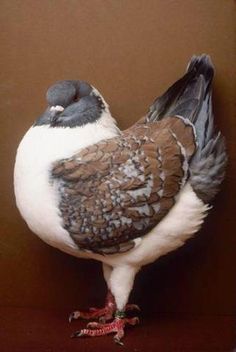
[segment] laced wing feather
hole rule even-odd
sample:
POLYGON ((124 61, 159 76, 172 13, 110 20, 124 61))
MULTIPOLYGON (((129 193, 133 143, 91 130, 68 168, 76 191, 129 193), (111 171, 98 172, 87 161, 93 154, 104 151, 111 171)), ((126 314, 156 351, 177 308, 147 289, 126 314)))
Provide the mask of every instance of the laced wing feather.
POLYGON ((168 118, 164 120, 146 125, 135 125, 119 137, 103 141, 84 149, 69 159, 59 161, 54 166, 52 172, 52 179, 57 180, 60 197, 60 209, 64 222, 64 226, 80 249, 103 254, 111 254, 131 250, 135 245, 135 239, 143 236, 155 226, 167 213, 174 204, 176 196, 186 179, 187 170, 186 161, 193 153, 195 149, 194 138, 192 127, 178 118, 168 118))

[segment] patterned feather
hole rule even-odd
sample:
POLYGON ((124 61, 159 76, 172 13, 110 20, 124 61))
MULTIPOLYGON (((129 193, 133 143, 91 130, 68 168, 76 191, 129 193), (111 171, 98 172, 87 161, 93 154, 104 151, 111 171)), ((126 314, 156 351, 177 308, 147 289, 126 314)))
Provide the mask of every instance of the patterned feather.
POLYGON ((81 249, 90 250, 97 253, 108 254, 125 251, 132 248, 135 244, 134 239, 144 235, 149 231, 164 217, 175 202, 175 197, 186 181, 188 170, 188 162, 196 149, 195 138, 193 131, 193 127, 177 117, 172 117, 161 121, 148 124, 138 124, 125 131, 122 136, 104 141, 84 149, 69 159, 59 161, 53 167, 52 176, 58 180, 61 199, 60 208, 64 221, 64 226, 81 249))

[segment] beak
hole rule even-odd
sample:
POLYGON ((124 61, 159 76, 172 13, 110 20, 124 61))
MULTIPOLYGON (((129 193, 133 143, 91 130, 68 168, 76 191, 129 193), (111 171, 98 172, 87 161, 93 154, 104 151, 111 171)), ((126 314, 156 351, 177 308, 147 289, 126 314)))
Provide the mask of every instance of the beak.
POLYGON ((56 122, 59 114, 58 115, 58 111, 50 111, 50 121, 53 126, 56 122))
POLYGON ((60 113, 64 111, 64 108, 62 106, 56 105, 58 106, 52 106, 50 109, 50 120, 52 125, 55 125, 60 114, 60 113))

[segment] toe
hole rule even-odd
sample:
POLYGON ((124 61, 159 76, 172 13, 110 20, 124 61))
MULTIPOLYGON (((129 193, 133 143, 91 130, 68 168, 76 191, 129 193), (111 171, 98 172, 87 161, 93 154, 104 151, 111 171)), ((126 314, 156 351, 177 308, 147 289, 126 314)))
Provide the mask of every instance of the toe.
POLYGON ((135 325, 139 324, 140 321, 138 317, 135 317, 131 318, 126 318, 125 321, 127 323, 130 325, 134 326, 135 325))
POLYGON ((87 328, 93 328, 91 329, 98 328, 99 328, 101 324, 100 324, 97 322, 90 322, 87 324, 87 328))
POLYGON ((124 331, 123 329, 119 329, 114 337, 114 341, 115 343, 120 345, 123 346, 124 344, 121 340, 124 336, 124 331))

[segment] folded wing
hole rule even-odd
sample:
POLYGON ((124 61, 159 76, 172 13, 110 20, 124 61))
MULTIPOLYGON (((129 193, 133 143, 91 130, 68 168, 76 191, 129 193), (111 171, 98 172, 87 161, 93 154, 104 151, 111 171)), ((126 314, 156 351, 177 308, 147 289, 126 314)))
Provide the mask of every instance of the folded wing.
POLYGON ((192 125, 183 119, 176 117, 170 117, 157 122, 145 124, 138 124, 127 130, 119 137, 103 141, 82 150, 71 158, 57 162, 52 169, 52 180, 58 184, 60 196, 60 209, 64 222, 64 226, 80 249, 89 250, 96 253, 109 254, 127 251, 135 246, 136 239, 143 236, 153 228, 167 213, 175 203, 175 197, 187 180, 188 174, 188 161, 196 150, 195 137, 192 125))

